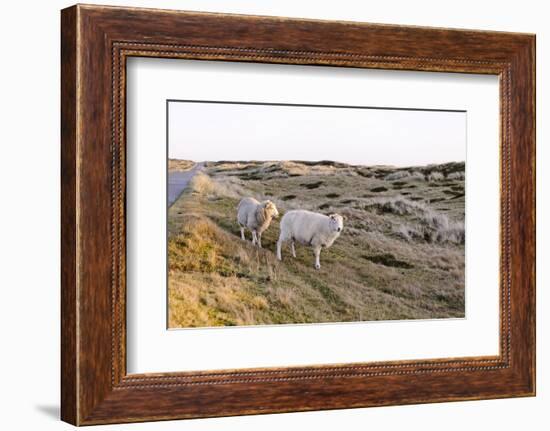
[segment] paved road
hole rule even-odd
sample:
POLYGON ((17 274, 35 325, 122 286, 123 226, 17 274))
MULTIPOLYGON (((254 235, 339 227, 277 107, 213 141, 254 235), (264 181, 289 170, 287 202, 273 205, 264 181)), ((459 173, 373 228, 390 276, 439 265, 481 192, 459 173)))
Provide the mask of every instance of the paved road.
POLYGON ((193 177, 195 175, 203 169, 205 164, 204 162, 200 162, 195 164, 192 168, 186 171, 176 171, 168 173, 168 207, 170 207, 178 198, 185 189, 190 181, 193 177))

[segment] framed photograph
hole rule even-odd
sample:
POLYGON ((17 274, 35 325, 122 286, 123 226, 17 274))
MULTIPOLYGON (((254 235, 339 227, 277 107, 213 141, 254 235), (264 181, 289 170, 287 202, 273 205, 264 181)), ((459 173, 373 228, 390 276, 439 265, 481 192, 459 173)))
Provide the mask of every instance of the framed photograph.
POLYGON ((535 395, 535 35, 81 5, 62 10, 62 385, 61 416, 68 423, 82 425, 528 396, 535 395))
POLYGON ((315 105, 169 100, 168 105, 168 328, 177 328, 255 325, 337 323, 383 320, 465 318, 465 189, 466 111, 330 105, 315 105))

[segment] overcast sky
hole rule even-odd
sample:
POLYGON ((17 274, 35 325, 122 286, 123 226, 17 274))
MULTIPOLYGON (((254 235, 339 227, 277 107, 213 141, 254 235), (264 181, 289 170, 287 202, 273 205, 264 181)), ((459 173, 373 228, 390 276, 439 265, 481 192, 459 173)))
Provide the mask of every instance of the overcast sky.
POLYGON ((175 102, 170 101, 168 106, 169 112, 169 157, 197 161, 236 160, 333 160, 352 164, 410 166, 453 161, 464 161, 466 156, 466 112, 426 111, 260 105, 175 102))

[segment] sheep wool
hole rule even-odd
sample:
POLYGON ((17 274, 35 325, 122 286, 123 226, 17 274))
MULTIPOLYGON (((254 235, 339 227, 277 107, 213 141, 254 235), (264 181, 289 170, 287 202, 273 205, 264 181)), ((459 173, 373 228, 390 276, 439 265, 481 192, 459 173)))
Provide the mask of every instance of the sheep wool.
POLYGON ((279 214, 274 203, 269 200, 260 202, 250 196, 241 200, 237 208, 237 221, 240 226, 241 232, 241 239, 245 241, 245 228, 248 228, 252 233, 252 243, 262 249, 261 242, 261 237, 263 233, 269 226, 273 218, 277 218, 279 214))
POLYGON ((329 248, 339 236, 343 228, 343 217, 338 214, 325 215, 304 210, 294 210, 286 213, 283 217, 280 224, 280 235, 277 244, 277 259, 282 260, 281 252, 282 244, 289 240, 291 244, 291 250, 293 257, 296 257, 295 250, 295 242, 312 247, 315 255, 315 268, 320 270, 320 252, 322 248, 329 248))

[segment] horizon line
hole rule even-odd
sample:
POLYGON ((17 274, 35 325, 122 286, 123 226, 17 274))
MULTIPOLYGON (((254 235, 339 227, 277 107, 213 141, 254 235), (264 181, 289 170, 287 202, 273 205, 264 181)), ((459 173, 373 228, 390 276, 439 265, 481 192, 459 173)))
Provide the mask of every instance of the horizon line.
POLYGON ((441 165, 453 163, 462 163, 466 164, 466 160, 454 160, 443 162, 437 162, 419 165, 401 165, 403 166, 387 164, 373 164, 369 165, 365 164, 355 164, 333 160, 324 159, 314 160, 300 160, 296 159, 274 160, 253 160, 255 159, 246 160, 242 159, 238 160, 229 160, 225 159, 217 160, 202 160, 198 161, 189 159, 184 159, 169 157, 166 160, 171 160, 186 161, 196 163, 205 163, 209 162, 222 163, 264 163, 287 162, 310 164, 319 164, 328 162, 347 165, 353 167, 363 166, 380 167, 406 168, 419 167, 426 167, 434 165, 441 165))

